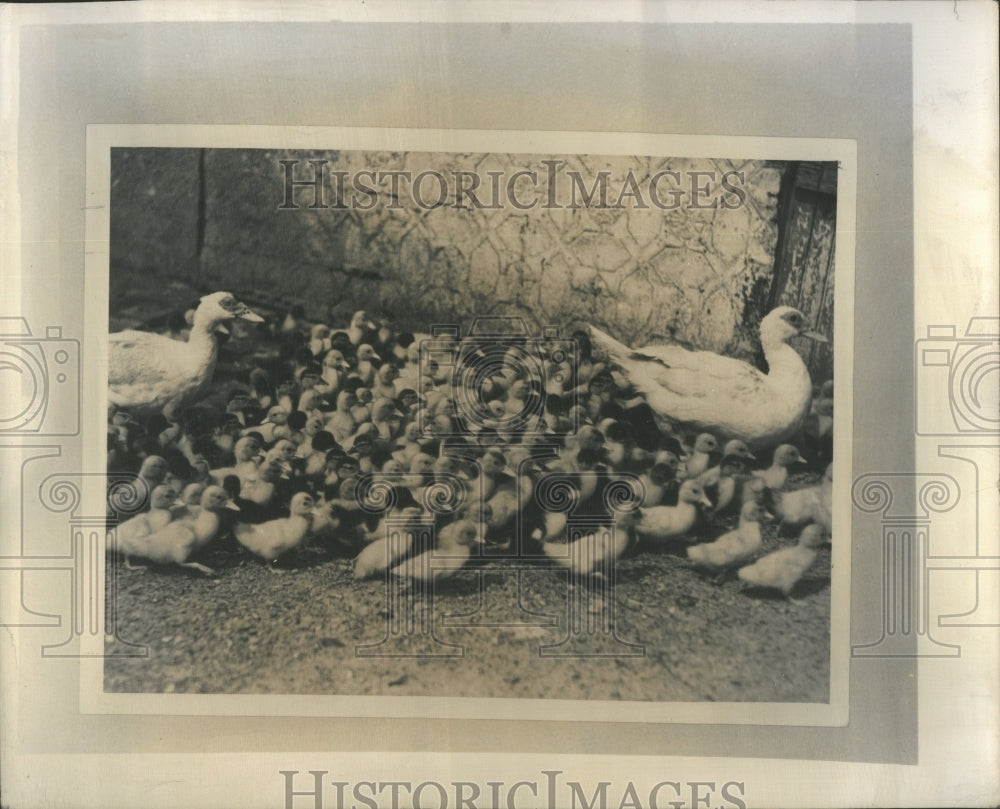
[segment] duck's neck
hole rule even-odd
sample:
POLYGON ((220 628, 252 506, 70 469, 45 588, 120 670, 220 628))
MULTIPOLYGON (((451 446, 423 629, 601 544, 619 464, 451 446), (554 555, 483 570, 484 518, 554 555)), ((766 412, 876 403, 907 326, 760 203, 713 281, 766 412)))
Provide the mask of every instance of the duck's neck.
POLYGON ((194 347, 206 357, 208 363, 213 363, 216 357, 218 346, 213 330, 220 324, 216 321, 203 321, 196 318, 189 335, 188 344, 194 347))
POLYGON ((796 350, 782 340, 774 339, 770 340, 762 340, 762 349, 769 368, 768 376, 772 378, 779 377, 783 378, 804 376, 808 380, 808 372, 802 359, 796 350))

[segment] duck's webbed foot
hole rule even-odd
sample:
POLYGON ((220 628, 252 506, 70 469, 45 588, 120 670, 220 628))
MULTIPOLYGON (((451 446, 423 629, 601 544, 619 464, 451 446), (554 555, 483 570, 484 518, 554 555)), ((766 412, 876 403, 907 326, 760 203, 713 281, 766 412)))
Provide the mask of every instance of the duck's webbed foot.
POLYGON ((205 565, 195 562, 180 562, 180 566, 194 569, 208 576, 216 576, 217 572, 213 569, 205 565))

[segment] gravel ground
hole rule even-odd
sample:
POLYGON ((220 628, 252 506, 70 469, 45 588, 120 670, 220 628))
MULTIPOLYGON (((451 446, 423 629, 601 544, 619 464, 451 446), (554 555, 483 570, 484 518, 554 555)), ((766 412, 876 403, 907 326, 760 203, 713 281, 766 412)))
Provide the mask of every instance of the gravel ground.
MULTIPOLYGON (((567 572, 542 560, 518 562, 481 556, 452 578, 438 583, 430 596, 406 591, 381 579, 355 582, 350 559, 323 548, 305 548, 278 570, 271 570, 224 537, 198 559, 219 571, 215 579, 189 570, 155 567, 142 571, 108 565, 118 579, 117 612, 120 638, 149 646, 148 658, 107 658, 104 688, 113 692, 401 695, 677 701, 752 701, 825 702, 829 699, 830 551, 827 545, 788 599, 742 588, 735 576, 720 584, 688 566, 682 545, 643 549, 619 562, 614 587, 569 586, 567 572), (410 656, 365 656, 359 647, 378 644, 389 635, 390 619, 417 616, 415 631, 396 633, 376 651, 410 656), (569 606, 572 601, 598 627, 567 643, 569 606), (599 618, 613 614, 615 632, 601 632, 599 618), (560 656, 567 649, 585 656, 560 656)), ((795 541, 775 538, 773 526, 765 526, 765 552, 795 541)), ((799 476, 792 487, 814 483, 817 476, 799 476)), ((712 537, 730 526, 733 521, 712 526, 712 537)))

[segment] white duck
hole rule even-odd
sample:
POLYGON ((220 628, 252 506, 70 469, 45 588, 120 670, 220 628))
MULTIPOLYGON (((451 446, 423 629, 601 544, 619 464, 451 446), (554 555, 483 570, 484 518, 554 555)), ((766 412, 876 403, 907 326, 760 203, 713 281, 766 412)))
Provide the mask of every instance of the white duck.
POLYGON ((639 537, 662 541, 681 537, 693 528, 698 516, 697 507, 699 503, 711 508, 711 502, 707 497, 701 484, 694 480, 687 480, 680 487, 678 494, 678 504, 674 506, 661 506, 644 509, 641 517, 634 527, 639 537))
POLYGON ((262 318, 227 292, 217 292, 203 297, 194 315, 193 325, 187 342, 181 342, 162 335, 133 330, 109 334, 108 380, 109 400, 112 405, 140 411, 160 410, 170 419, 181 405, 195 398, 206 388, 212 377, 217 357, 218 346, 213 331, 223 323, 238 318, 254 322, 264 322, 262 318))
POLYGON ((678 346, 649 346, 638 350, 629 348, 593 326, 591 330, 595 340, 622 369, 653 410, 660 416, 729 438, 739 438, 755 449, 778 444, 796 433, 809 410, 812 399, 812 386, 808 370, 798 353, 786 343, 790 338, 801 336, 825 343, 826 338, 810 330, 803 314, 794 308, 783 306, 772 310, 760 323, 760 341, 770 371, 765 374, 746 362, 705 351, 688 351, 678 346))
POLYGON ((300 546, 305 540, 310 530, 313 510, 315 503, 311 495, 305 492, 298 492, 293 497, 290 504, 290 516, 256 524, 238 523, 233 527, 233 534, 240 544, 267 562, 273 562, 284 554, 300 546))
POLYGON ((147 535, 138 537, 118 545, 127 557, 136 556, 148 559, 154 563, 167 564, 172 563, 198 570, 208 575, 215 574, 212 569, 198 563, 186 561, 190 556, 203 547, 217 535, 221 526, 220 513, 224 507, 239 510, 230 500, 226 491, 220 486, 208 486, 203 493, 199 512, 194 519, 176 520, 147 535))
POLYGON ((780 590, 787 598, 797 583, 816 560, 818 547, 824 542, 823 528, 812 523, 804 529, 796 545, 775 551, 761 558, 751 565, 740 569, 738 574, 740 579, 748 585, 755 587, 780 590))
POLYGON ((737 528, 724 534, 713 542, 694 545, 687 549, 687 555, 694 564, 715 571, 721 571, 746 561, 759 551, 762 546, 762 538, 760 524, 761 509, 752 501, 742 507, 737 528))

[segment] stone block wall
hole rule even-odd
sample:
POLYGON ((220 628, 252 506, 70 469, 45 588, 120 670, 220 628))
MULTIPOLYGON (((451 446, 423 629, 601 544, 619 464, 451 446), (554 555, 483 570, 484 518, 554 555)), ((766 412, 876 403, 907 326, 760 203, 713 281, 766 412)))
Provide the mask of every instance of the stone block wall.
MULTIPOLYGON (((258 303, 303 304, 309 315, 341 325, 357 307, 386 313, 410 330, 427 331, 432 323, 469 323, 476 315, 518 315, 534 328, 592 322, 632 345, 669 339, 711 350, 748 354, 762 296, 773 273, 781 165, 756 161, 650 157, 254 150, 125 149, 114 152, 112 163, 112 289, 183 283, 200 292, 228 289, 258 303), (475 173, 482 183, 477 197, 488 206, 490 172, 509 178, 518 170, 538 172, 538 186, 518 185, 520 201, 538 201, 530 211, 506 204, 478 210, 467 198, 456 208, 454 182, 441 205, 418 205, 405 181, 393 203, 391 181, 376 182, 378 201, 369 211, 354 207, 350 193, 338 200, 331 178, 334 172, 366 171, 434 171, 475 173), (695 208, 691 202, 690 172, 741 172, 744 200, 734 208, 695 208), (598 173, 606 170, 612 203, 629 173, 639 182, 647 208, 626 195, 622 207, 566 207, 572 188, 568 173, 576 171, 590 187, 598 173), (293 176, 299 180, 313 176, 308 159, 326 160, 325 208, 311 208, 313 188, 301 186, 294 191, 296 210, 280 210, 285 198, 285 160, 298 160, 293 176), (675 171, 659 186, 661 202, 670 200, 669 191, 686 192, 672 211, 649 205, 648 179, 663 171, 675 171), (560 206, 547 209, 544 160, 561 159, 556 194, 560 206)), ((437 201, 439 186, 431 177, 422 187, 424 201, 437 201)), ((720 196, 718 186, 701 176, 713 189, 700 203, 720 196)))

